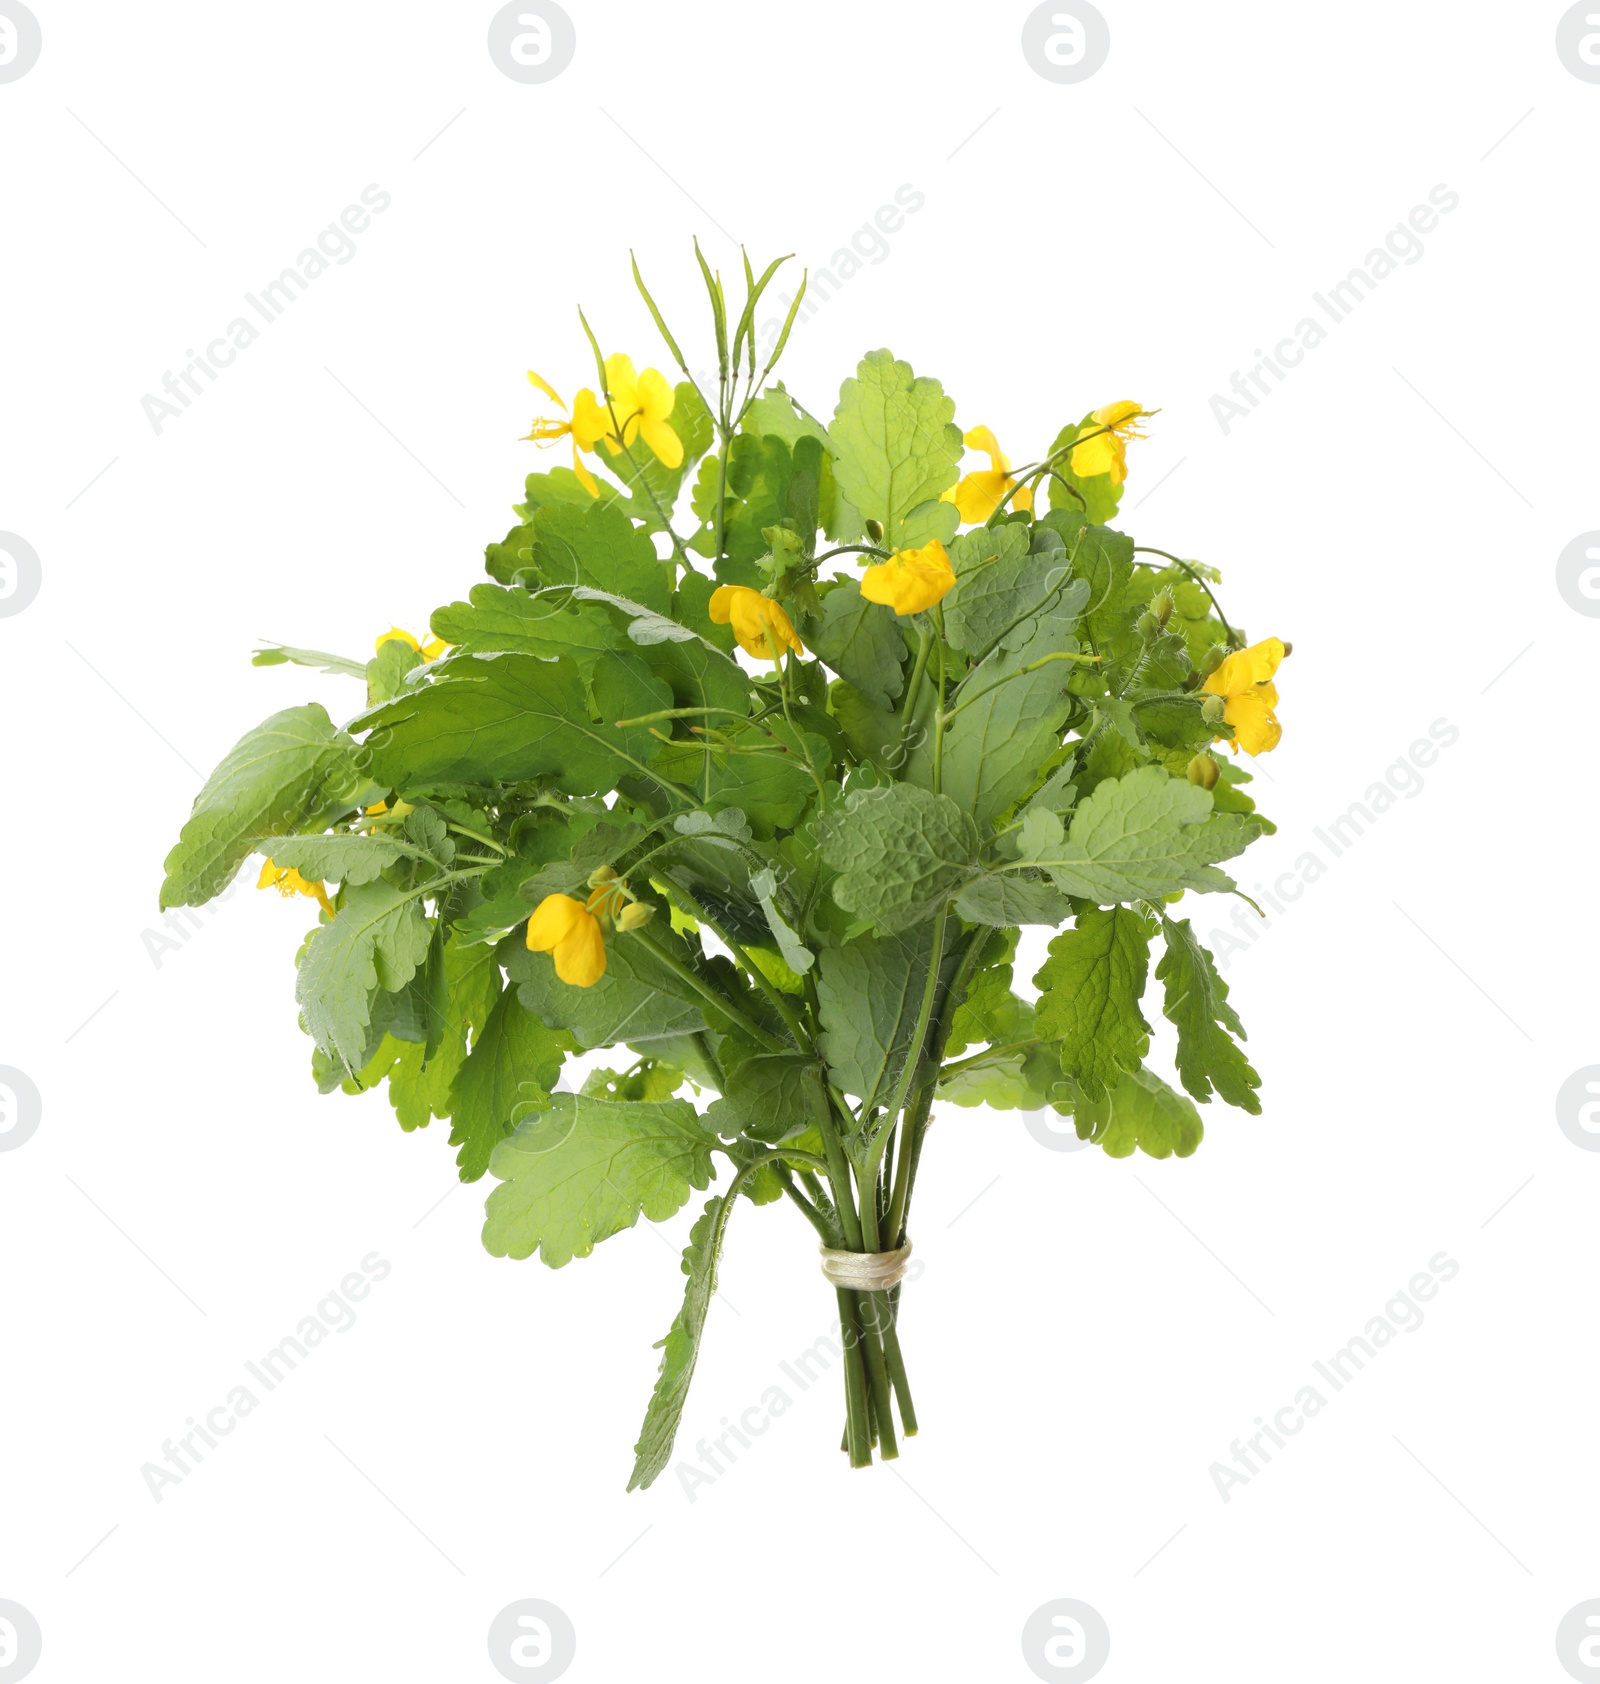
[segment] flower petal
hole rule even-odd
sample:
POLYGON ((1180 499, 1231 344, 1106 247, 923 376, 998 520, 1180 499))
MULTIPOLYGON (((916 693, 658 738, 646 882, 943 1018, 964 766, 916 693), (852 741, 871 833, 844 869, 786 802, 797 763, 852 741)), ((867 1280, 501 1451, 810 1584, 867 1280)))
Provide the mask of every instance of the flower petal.
POLYGON ((532 385, 553 400, 564 412, 567 408, 566 402, 554 388, 538 374, 530 370, 527 374, 527 378, 532 385))
POLYGON ((991 429, 980 425, 969 430, 963 436, 963 442, 968 448, 982 451, 990 457, 991 469, 1002 473, 1010 468, 1009 460, 1002 451, 991 429))
POLYGON ((1225 718, 1234 731, 1237 745, 1252 756, 1268 752, 1277 746, 1282 737, 1282 729, 1271 708, 1276 696, 1271 685, 1260 685, 1228 698, 1225 709, 1225 718))
POLYGON ((581 987, 593 986, 605 973, 607 961, 602 929, 598 921, 586 911, 568 934, 554 947, 553 956, 557 976, 566 984, 581 987))
POLYGON ((684 452, 681 440, 668 421, 647 414, 640 423, 638 430, 645 443, 664 466, 674 470, 682 464, 684 452))
POLYGON ((1207 679, 1203 687, 1205 693, 1230 697, 1242 694, 1254 685, 1270 681, 1284 657, 1284 643, 1274 636, 1229 655, 1207 679))
POLYGON ((936 539, 919 548, 896 552, 888 561, 865 569, 860 584, 861 595, 868 600, 889 606, 900 616, 924 611, 940 601, 956 582, 954 572, 942 543, 936 539))
POLYGON ((388 631, 378 637, 375 643, 375 650, 381 650, 385 643, 392 641, 402 642, 415 651, 420 652, 421 646, 416 638, 411 634, 397 627, 392 627, 388 631))
POLYGON ((552 894, 544 898, 529 919, 525 943, 530 951, 551 951, 570 936, 580 920, 589 916, 581 902, 564 894, 552 894))

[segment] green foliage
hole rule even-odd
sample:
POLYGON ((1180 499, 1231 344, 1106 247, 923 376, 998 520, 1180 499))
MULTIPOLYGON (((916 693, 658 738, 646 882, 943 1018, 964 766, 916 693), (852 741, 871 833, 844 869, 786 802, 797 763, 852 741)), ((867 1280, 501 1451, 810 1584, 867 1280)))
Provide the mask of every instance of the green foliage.
POLYGON ((628 1483, 628 1491, 649 1487, 668 1464, 698 1355, 705 1322, 716 1287, 716 1272, 724 1224, 724 1198, 713 1196, 692 1229, 681 1267, 687 1277, 683 1302, 667 1334, 657 1345, 663 1352, 658 1376, 635 1447, 635 1464, 628 1483))
POLYGON ((523 1259, 536 1253, 553 1269, 591 1253, 595 1244, 634 1224, 640 1214, 657 1223, 677 1214, 693 1190, 705 1190, 713 1176, 711 1150, 718 1142, 686 1100, 618 1103, 572 1094, 556 1094, 549 1109, 518 1123, 514 1133, 494 1147, 488 1168, 502 1184, 489 1194, 483 1240, 490 1255, 523 1259))
MULTIPOLYGON (((957 535, 964 446, 952 398, 884 349, 865 356, 826 423, 766 377, 779 341, 752 267, 742 305, 701 258, 716 353, 688 363, 640 273, 634 279, 676 367, 716 367, 716 384, 677 382, 668 418, 683 455, 668 469, 660 381, 640 370, 620 452, 601 437, 582 462, 527 474, 516 525, 485 549, 486 580, 454 575, 429 624, 447 651, 435 661, 391 638, 369 662, 273 643, 253 657, 363 681, 367 705, 341 728, 317 705, 283 710, 238 742, 203 788, 167 862, 162 906, 203 904, 257 851, 331 895, 297 959, 296 997, 318 1089, 362 1093, 382 1084, 403 1131, 446 1119, 461 1178, 495 1177, 483 1240, 493 1254, 563 1264, 639 1218, 665 1222, 712 1182, 720 1153, 752 1204, 792 1203, 826 1244, 899 1242, 932 1102, 1064 1114, 1111 1156, 1189 1154, 1203 1134, 1195 1099, 1260 1110, 1242 1026, 1210 956, 1167 905, 1182 895, 1232 891, 1221 865, 1269 830, 1230 759, 1209 793, 1186 780, 1190 757, 1230 731, 1203 717, 1202 673, 1230 632, 1213 597, 1216 569, 1153 554, 1111 526, 1123 488, 1070 467, 1086 418, 1016 469, 1009 505, 957 535), (897 594, 898 567, 873 575, 909 612, 866 598, 862 570, 916 547, 935 578, 944 545, 954 582, 928 607, 897 594), (760 593, 803 645, 775 663, 739 648, 729 588, 760 593), (1165 950, 1156 968, 1185 1095, 1146 1068, 1149 945, 1159 924, 1165 950), (1054 932, 1032 1004, 1012 987, 1018 933, 1031 924, 1054 932), (554 1091, 567 1054, 630 1048, 585 1074, 579 1094, 554 1091)), ((648 1485, 667 1466, 714 1288, 728 1199, 713 1197, 688 1239, 685 1291, 637 1446, 632 1485, 648 1485)), ((893 1423, 869 1353, 851 1336, 848 1446, 860 1462, 893 1423)), ((632 402, 623 367, 592 334, 596 386, 568 413, 632 402)), ((888 1373, 900 1360, 893 1323, 871 1336, 888 1373)), ((985 1134, 977 1126, 960 1141, 982 1177, 985 1134)))
POLYGON ((1049 945, 1049 958, 1033 980, 1042 993, 1035 1014, 1039 1035, 1059 1043, 1061 1064, 1091 1100, 1101 1098, 1122 1072, 1138 1068, 1148 1047, 1149 1026, 1139 1009, 1147 978, 1151 921, 1134 908, 1119 906, 1080 914, 1073 928, 1056 936, 1049 945))
POLYGON ((1176 1025, 1178 1034, 1177 1066, 1184 1086, 1197 1100, 1210 1100, 1213 1086, 1224 1101, 1254 1114, 1262 1109, 1256 1093, 1260 1079, 1233 1038, 1246 1039, 1242 1024, 1228 1000, 1228 988, 1216 971, 1211 954, 1199 943, 1188 920, 1178 921, 1162 918, 1165 953, 1155 972, 1165 986, 1163 1013, 1176 1025))
POLYGON ((942 492, 956 483, 964 449, 960 430, 952 424, 956 406, 936 380, 914 377, 909 364, 897 361, 887 349, 867 353, 854 378, 845 380, 829 433, 835 448, 834 473, 840 489, 864 518, 881 522, 888 548, 917 547, 935 537, 948 540, 955 531, 955 506, 937 502, 942 492))
POLYGON ((160 906, 201 905, 225 888, 258 842, 304 829, 319 830, 342 808, 351 807, 361 781, 350 736, 335 727, 320 704, 282 710, 245 735, 206 781, 176 844, 166 858, 160 906))

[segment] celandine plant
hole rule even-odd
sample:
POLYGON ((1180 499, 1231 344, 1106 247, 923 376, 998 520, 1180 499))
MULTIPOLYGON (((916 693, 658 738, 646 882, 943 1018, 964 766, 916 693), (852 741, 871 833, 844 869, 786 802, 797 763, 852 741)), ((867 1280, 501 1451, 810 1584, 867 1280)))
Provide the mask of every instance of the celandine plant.
POLYGON ((162 906, 199 905, 225 888, 251 851, 269 855, 259 881, 321 906, 298 955, 297 998, 319 1088, 359 1093, 383 1083, 404 1131, 447 1118, 462 1180, 494 1175, 483 1238, 490 1253, 561 1266, 644 1217, 663 1222, 730 1168, 693 1228, 682 1266, 688 1280, 637 1444, 631 1486, 648 1486, 669 1461, 734 1204, 789 1202, 817 1233, 842 1322, 848 1460, 860 1467, 917 1429, 897 1322, 917 1169, 936 1102, 1058 1111, 1111 1156, 1191 1154, 1203 1134, 1194 1099, 1260 1110, 1240 1024, 1210 956, 1172 907, 1186 892, 1238 892, 1219 866, 1264 832, 1237 763, 1210 750, 1274 748, 1278 639, 1247 645, 1214 598, 1215 569, 1139 546, 1112 527, 1142 407, 1118 402, 1067 424, 1040 459, 1013 471, 988 427, 961 432, 942 387, 882 350, 866 355, 825 423, 769 378, 800 303, 758 371, 754 319, 776 265, 752 275, 737 320, 702 257, 719 362, 713 407, 635 270, 635 280, 684 380, 593 348, 597 382, 567 406, 540 375, 529 378, 561 416, 534 423, 534 441, 571 440, 572 466, 529 475, 518 525, 486 551, 490 582, 433 614, 429 642, 392 630, 367 663, 281 646, 257 653, 363 679, 368 706, 341 728, 317 704, 283 710, 243 737, 207 782, 167 862, 162 906), (1164 1012, 1176 1027, 1179 1091, 1144 1064, 1151 1030, 1141 1008, 1154 944, 1164 1012), (1029 1003, 1012 990, 1013 957, 1023 925, 1057 928, 1029 1003), (567 1056, 606 1046, 628 1053, 571 1092, 556 1089, 567 1056), (962 474, 964 446, 990 463, 962 474))

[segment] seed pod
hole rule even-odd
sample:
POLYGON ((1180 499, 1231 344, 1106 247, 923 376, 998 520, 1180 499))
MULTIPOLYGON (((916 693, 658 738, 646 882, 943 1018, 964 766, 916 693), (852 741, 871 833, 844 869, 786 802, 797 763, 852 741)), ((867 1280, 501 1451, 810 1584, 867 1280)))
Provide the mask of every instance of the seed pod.
POLYGON ((1209 791, 1215 788, 1219 779, 1219 768, 1217 762, 1209 754, 1201 753, 1194 756, 1188 763, 1186 775, 1189 782, 1209 791))
POLYGON ((646 924, 654 917, 655 909, 653 905, 640 902, 634 902, 626 907, 615 919, 615 926, 618 932, 627 932, 637 929, 646 924))
POLYGON ((1203 700, 1201 710, 1202 718, 1209 724, 1220 724, 1225 720, 1226 703, 1223 697, 1215 695, 1208 695, 1203 700))
POLYGON ((864 524, 866 536, 871 543, 875 545, 880 544, 884 535, 884 529, 883 524, 875 519, 868 518, 864 524))

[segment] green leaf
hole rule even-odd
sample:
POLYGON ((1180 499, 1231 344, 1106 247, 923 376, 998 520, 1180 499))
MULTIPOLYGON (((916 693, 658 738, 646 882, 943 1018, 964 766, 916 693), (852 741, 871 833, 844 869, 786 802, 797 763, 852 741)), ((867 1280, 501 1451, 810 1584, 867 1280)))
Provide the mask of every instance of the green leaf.
POLYGON ((969 922, 1005 927, 1027 924, 1059 925, 1070 915, 1071 902, 1048 884, 1032 880, 1013 873, 988 873, 972 880, 956 895, 953 904, 957 913, 969 922))
POLYGON ((388 639, 380 645, 375 656, 366 664, 367 705, 374 706, 392 699, 406 690, 406 675, 426 662, 420 651, 397 639, 388 639))
POLYGON ((1223 1101, 1257 1115, 1262 1108, 1256 1091, 1261 1081, 1232 1037, 1247 1038, 1237 1012, 1228 1003, 1228 988, 1216 971, 1211 954, 1194 936, 1190 922, 1161 919, 1166 950, 1154 974, 1164 985, 1164 1014, 1178 1027, 1177 1067, 1185 1089, 1198 1100, 1209 1101, 1214 1087, 1223 1101))
MULTIPOLYGON (((564 983, 556 976, 550 954, 530 953, 520 940, 511 940, 503 951, 507 970, 525 1006, 551 1026, 569 1031, 584 1048, 625 1041, 634 1045, 693 1033, 707 1028, 707 1003, 639 941, 623 936, 607 942, 607 971, 596 984, 585 989, 564 983)), ((691 964, 689 945, 660 926, 666 921, 658 919, 650 934, 684 963, 691 964)))
POLYGON ((803 1132, 815 1119, 806 1089, 817 1068, 816 1058, 800 1053, 757 1054, 736 1065, 729 1073, 723 1095, 708 1108, 704 1120, 728 1139, 741 1134, 771 1145, 803 1132))
POLYGON ((271 644, 255 651, 252 656, 252 665, 263 667, 291 663, 323 671, 336 676, 347 676, 365 680, 367 672, 367 663, 320 651, 271 644))
POLYGON ((1063 892, 1101 903, 1139 899, 1158 899, 1181 889, 1230 890, 1233 881, 1211 863, 1240 853, 1261 831, 1259 821, 1239 814, 1213 814, 1211 794, 1184 779, 1172 777, 1160 765, 1149 765, 1099 784, 1077 807, 1063 844, 1037 859, 1063 892))
POLYGON ((716 1289, 717 1267, 724 1225, 724 1198, 713 1195, 693 1227, 680 1265, 687 1278, 683 1302, 667 1334, 655 1347, 663 1351, 658 1376, 640 1430, 628 1490, 648 1488, 668 1464, 696 1363, 710 1303, 716 1289))
POLYGON ((933 916, 955 885, 963 879, 977 851, 978 837, 974 823, 954 800, 907 783, 851 792, 842 809, 817 824, 823 860, 839 874, 833 884, 833 897, 843 908, 871 921, 890 935, 933 916))
POLYGON ((321 829, 326 820, 351 805, 362 779, 351 756, 355 745, 346 733, 336 728, 320 704, 282 710, 245 735, 208 778, 173 849, 167 854, 160 906, 202 905, 227 885, 259 841, 309 829, 321 829))
POLYGON ((604 650, 627 648, 627 635, 600 604, 581 603, 566 607, 561 601, 563 591, 537 597, 522 589, 483 583, 472 588, 469 603, 456 602, 433 612, 430 630, 461 653, 520 652, 546 659, 569 655, 584 669, 604 650))
POLYGON ((548 1027, 521 1004, 515 990, 502 993, 456 1075, 450 1095, 451 1145, 458 1147, 459 1179, 468 1183, 481 1177, 489 1167, 492 1151, 526 1113, 544 1109, 560 1075, 568 1037, 548 1027))
POLYGON ((373 993, 379 986, 392 992, 404 988, 427 955, 430 933, 417 896, 381 878, 347 889, 336 917, 313 931, 299 967, 296 992, 308 1030, 326 1053, 337 1054, 351 1072, 361 1069, 368 1057, 367 1045, 373 993))
POLYGON ((567 794, 594 794, 607 791, 634 769, 623 755, 648 762, 660 745, 644 725, 621 730, 613 722, 670 706, 670 691, 648 673, 636 656, 607 652, 596 659, 591 678, 601 720, 592 720, 581 673, 570 657, 548 662, 520 654, 452 656, 435 665, 427 682, 398 699, 357 717, 351 727, 369 731, 375 775, 396 788, 408 783, 513 781, 548 776, 567 794))
POLYGON ((546 585, 582 585, 630 599, 657 613, 666 615, 670 607, 674 571, 658 559, 648 531, 634 525, 620 508, 598 500, 582 508, 557 503, 537 510, 533 518, 533 561, 546 585))
POLYGON ((424 1045, 406 1044, 388 1074, 388 1096, 403 1130, 425 1127, 431 1116, 443 1118, 450 1114, 454 1078, 468 1056, 467 1034, 480 1035, 501 993, 500 971, 490 947, 471 945, 452 938, 444 944, 444 969, 448 1003, 437 1050, 429 1056, 424 1045))
POLYGON ((887 606, 863 598, 857 581, 850 579, 834 586, 822 597, 822 614, 803 618, 799 629, 806 648, 878 706, 887 709, 903 688, 903 663, 908 652, 895 615, 887 606))
MULTIPOLYGON (((854 378, 845 380, 829 431, 838 488, 862 515, 883 523, 886 547, 895 549, 927 541, 920 527, 907 524, 911 514, 956 483, 964 447, 960 430, 952 424, 955 406, 936 379, 914 377, 910 364, 896 361, 888 350, 867 353, 854 378)), ((954 505, 940 505, 948 514, 935 512, 932 518, 952 535, 955 528, 954 505)))
POLYGON ((960 536, 951 547, 950 559, 958 581, 942 603, 947 634, 952 644, 979 659, 997 645, 1006 650, 1020 650, 1046 629, 1055 648, 1067 647, 1064 641, 1090 598, 1090 581, 1074 576, 1065 548, 1053 548, 1037 554, 1030 553, 1030 527, 1017 521, 995 528, 979 527, 960 536))
MULTIPOLYGON (((1014 654, 999 652, 969 674, 964 686, 974 699, 954 716, 944 735, 942 789, 983 828, 1018 801, 1036 783, 1041 766, 1056 749, 1071 705, 1066 692, 1070 663, 1053 662, 1033 672, 1020 672, 1029 652, 1014 654)), ((934 742, 931 735, 920 738, 907 766, 906 776, 925 786, 931 785, 934 742)))
POLYGON ((1093 1129, 1085 1136, 1083 1110, 1076 1114, 1080 1138, 1088 1138, 1113 1158, 1127 1158, 1136 1148, 1153 1158, 1188 1157, 1196 1150, 1204 1134, 1203 1124, 1193 1103, 1148 1070, 1142 1068, 1125 1073, 1108 1095, 1108 1103, 1089 1119, 1093 1129))
POLYGON ((887 1103, 898 1080, 914 1033, 931 954, 931 926, 904 935, 859 939, 843 947, 825 947, 819 955, 818 997, 822 1032, 820 1047, 836 1086, 863 1101, 863 1116, 871 1105, 887 1103))
POLYGON ((778 887, 776 874, 771 869, 752 875, 749 880, 751 893, 757 898, 786 968, 797 980, 811 969, 815 961, 815 954, 801 940, 797 932, 785 918, 777 900, 778 887))
POLYGON ((792 827, 818 791, 805 757, 824 775, 832 764, 827 742, 812 732, 800 732, 783 719, 769 719, 759 728, 741 729, 735 721, 724 721, 741 749, 747 747, 761 752, 743 752, 679 741, 661 748, 653 767, 661 774, 698 791, 708 812, 737 807, 745 814, 757 836, 770 837, 775 830, 792 827))
POLYGON ((374 835, 336 834, 332 835, 280 838, 271 845, 271 857, 275 865, 292 867, 309 880, 335 881, 352 887, 371 882, 387 867, 413 854, 413 849, 389 837, 374 835))
POLYGON ((680 1099, 651 1103, 617 1103, 564 1093, 555 1095, 551 1109, 519 1124, 512 1136, 495 1146, 489 1168, 503 1184, 490 1193, 482 1239, 491 1255, 525 1259, 537 1250, 548 1267, 559 1268, 576 1256, 588 1256, 596 1243, 634 1224, 641 1213, 656 1223, 675 1215, 694 1190, 705 1190, 712 1180, 711 1148, 718 1143, 690 1104, 680 1099))
POLYGON ((1006 960, 980 970, 969 986, 966 997, 954 1015, 950 1035, 944 1052, 947 1058, 956 1055, 973 1045, 1005 1046, 1035 1036, 1035 1011, 1032 1005, 1018 998, 1012 991, 1012 964, 1006 960))
POLYGON ((1033 980, 1042 993, 1034 1012, 1039 1035, 1060 1042, 1061 1068, 1076 1079, 1090 1100, 1100 1099, 1122 1072, 1138 1068, 1148 1046, 1149 1026, 1139 1009, 1148 973, 1151 921, 1132 908, 1117 906, 1108 911, 1092 910, 1079 915, 1075 927, 1056 936, 1048 946, 1049 958, 1033 980))

